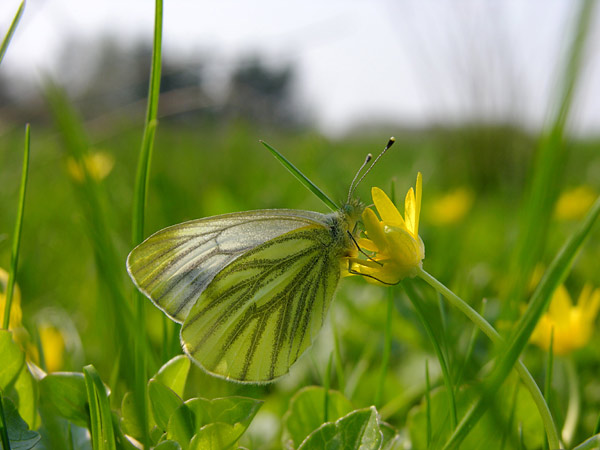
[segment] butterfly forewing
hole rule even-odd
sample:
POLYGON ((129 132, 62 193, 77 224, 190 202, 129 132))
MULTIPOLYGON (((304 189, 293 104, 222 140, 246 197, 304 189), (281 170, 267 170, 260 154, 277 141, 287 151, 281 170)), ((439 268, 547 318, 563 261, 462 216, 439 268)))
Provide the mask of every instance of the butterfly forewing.
POLYGON ((184 350, 207 371, 223 377, 243 382, 265 382, 285 374, 300 355, 308 348, 320 329, 340 277, 340 264, 335 241, 329 228, 319 224, 313 224, 286 233, 270 240, 245 253, 220 271, 204 291, 189 313, 182 327, 181 337, 184 350))
POLYGON ((230 214, 195 220, 166 228, 152 235, 130 253, 127 262, 128 272, 139 289, 175 321, 182 322, 186 317, 200 295, 219 272, 230 263, 254 248, 285 233, 307 226, 319 226, 325 229, 325 215, 309 211, 289 210, 261 210, 230 214))

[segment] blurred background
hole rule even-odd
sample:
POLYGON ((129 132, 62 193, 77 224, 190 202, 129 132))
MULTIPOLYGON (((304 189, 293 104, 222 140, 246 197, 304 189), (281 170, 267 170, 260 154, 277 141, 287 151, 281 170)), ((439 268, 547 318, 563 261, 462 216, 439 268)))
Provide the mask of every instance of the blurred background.
MULTIPOLYGON (((294 0, 217 1, 165 1, 161 95, 148 199, 146 234, 185 220, 235 211, 264 208, 296 208, 326 212, 326 208, 290 176, 257 142, 262 138, 279 150, 335 200, 344 201, 351 179, 368 152, 378 153, 392 135, 398 142, 356 192, 368 204, 372 184, 390 191, 393 179, 400 200, 421 170, 425 181, 420 233, 426 245, 425 268, 475 304, 488 297, 490 321, 498 315, 518 268, 514 266, 520 220, 537 153, 564 103, 565 91, 572 92, 567 120, 558 140, 565 150, 549 188, 555 201, 540 253, 543 265, 549 262, 600 191, 600 10, 593 7, 584 27, 578 15, 584 2, 569 0, 500 1, 294 0), (578 62, 567 60, 576 38, 585 39, 578 62)), ((121 292, 133 290, 125 271, 125 258, 131 248, 131 209, 136 166, 144 121, 151 56, 154 4, 146 0, 116 1, 30 0, 0 69, 0 267, 8 268, 20 176, 25 122, 32 125, 32 151, 19 271, 24 324, 41 342, 45 326, 58 329, 63 349, 54 370, 78 370, 90 361, 104 374, 110 373, 118 341, 107 305, 116 294, 102 276, 103 251, 112 256, 121 292), (83 187, 83 171, 73 158, 73 143, 86 148, 86 166, 101 192, 92 212, 83 187)), ((365 344, 358 336, 381 335, 384 291, 353 278, 343 283, 334 312, 349 365, 362 371, 353 382, 378 375, 360 364, 379 356, 378 343, 365 344)), ((432 349, 407 304, 400 302, 393 361, 403 361, 393 372, 399 377, 432 349)), ((597 231, 566 283, 576 296, 585 282, 600 285, 596 259, 600 249, 597 231)), ((180 352, 177 341, 164 351, 162 314, 150 306, 148 333, 158 353, 168 356, 180 352)), ((1 0, 0 5, 0 34, 4 35, 18 7, 18 0, 1 0)), ((595 382, 583 401, 600 405, 600 386, 595 382)), ((333 339, 328 337, 321 353, 327 357, 333 339)), ((284 390, 310 369, 278 387, 284 390)), ((223 381, 212 379, 216 391, 223 392, 223 381)), ((406 405, 387 413, 406 414, 406 405)), ((597 370, 597 357, 588 369, 597 370)))
MULTIPOLYGON (((471 123, 506 124, 537 131, 547 118, 565 52, 572 37, 573 21, 580 1, 485 2, 462 0, 450 3, 438 1, 331 1, 327 2, 259 0, 251 3, 179 1, 165 4, 162 117, 194 120, 207 115, 222 119, 234 116, 250 117, 258 122, 313 127, 329 136, 341 136, 362 127, 386 125, 413 128, 471 123)), ((132 0, 125 3, 111 0, 97 4, 64 0, 32 0, 3 63, 0 84, 3 129, 24 115, 38 117, 42 112, 38 101, 40 83, 50 76, 62 81, 87 117, 97 119, 107 113, 130 113, 146 92, 153 17, 146 0, 132 0)), ((593 135, 600 124, 600 107, 595 100, 600 96, 599 31, 593 26, 580 83, 572 129, 593 135)), ((0 7, 0 24, 6 30, 19 1, 5 0, 0 7)))

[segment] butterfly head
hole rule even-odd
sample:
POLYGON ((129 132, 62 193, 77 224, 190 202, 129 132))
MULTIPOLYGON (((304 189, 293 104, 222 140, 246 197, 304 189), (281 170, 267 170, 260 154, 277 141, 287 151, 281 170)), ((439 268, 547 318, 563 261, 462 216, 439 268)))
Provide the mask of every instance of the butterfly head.
POLYGON ((365 206, 361 201, 356 198, 352 198, 342 206, 341 211, 343 218, 347 225, 347 229, 354 234, 356 228, 356 224, 360 219, 365 206))

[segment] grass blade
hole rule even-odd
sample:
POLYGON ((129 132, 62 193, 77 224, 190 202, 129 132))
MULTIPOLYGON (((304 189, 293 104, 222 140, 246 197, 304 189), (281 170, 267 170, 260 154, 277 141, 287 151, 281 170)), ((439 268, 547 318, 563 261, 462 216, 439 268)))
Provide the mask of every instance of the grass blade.
POLYGON ((0 47, 0 63, 1 63, 7 50, 11 40, 14 34, 24 11, 25 5, 25 0, 23 0, 19 7, 15 16, 4 38, 0 47))
POLYGON ((339 344, 340 339, 337 330, 333 314, 330 314, 332 331, 333 336, 334 340, 334 358, 336 374, 338 382, 338 390, 343 393, 345 393, 346 383, 346 379, 344 367, 342 358, 341 354, 340 343, 339 344))
POLYGON ((430 396, 431 388, 429 372, 428 360, 426 360, 425 371, 426 389, 425 393, 426 405, 426 426, 427 446, 429 447, 432 437, 432 430, 431 407, 431 398, 430 396))
POLYGON ((94 450, 116 450, 114 431, 112 421, 112 414, 110 408, 109 401, 105 387, 100 377, 95 369, 91 364, 83 368, 87 393, 88 397, 89 407, 92 442, 94 450))
POLYGON ((11 261, 7 285, 5 305, 2 327, 2 329, 8 329, 13 295, 17 271, 22 228, 28 172, 30 151, 30 127, 27 123, 25 131, 25 139, 23 163, 21 181, 19 192, 19 202, 18 206, 12 245, 11 261))
POLYGON ((571 446, 576 430, 578 424, 581 411, 581 397, 577 370, 572 359, 565 359, 566 376, 569 389, 567 412, 566 413, 562 431, 562 439, 566 446, 571 446))
POLYGON ((600 446, 600 434, 596 434, 579 445, 576 447, 572 449, 574 450, 597 450, 600 446))
POLYGON ((109 219, 112 212, 108 206, 108 196, 102 185, 89 173, 85 160, 86 156, 89 155, 87 138, 81 120, 62 89, 54 84, 48 83, 44 92, 52 115, 63 140, 65 149, 70 157, 74 159, 82 169, 84 176, 81 182, 73 182, 74 192, 80 205, 94 255, 101 293, 106 300, 98 308, 99 316, 95 322, 104 327, 101 331, 104 336, 107 352, 117 355, 121 354, 121 372, 130 388, 134 385, 132 363, 134 359, 133 339, 137 332, 124 283, 123 257, 118 250, 112 232, 109 219))
POLYGON ((387 289, 388 296, 387 303, 387 311, 384 335, 384 345, 381 366, 377 388, 374 400, 374 404, 376 407, 380 407, 384 389, 385 381, 388 370, 391 351, 392 335, 392 321, 394 301, 393 294, 393 289, 387 289))
MULTIPOLYGON (((144 235, 145 208, 147 196, 150 169, 157 122, 158 103, 160 91, 161 69, 162 37, 163 5, 162 0, 155 0, 155 15, 153 48, 145 126, 142 141, 138 162, 134 192, 132 224, 132 243, 134 247, 143 241, 144 235)), ((139 420, 143 427, 143 443, 145 447, 149 447, 150 443, 149 429, 146 425, 149 421, 148 403, 146 387, 147 376, 146 333, 146 317, 145 313, 146 299, 142 294, 136 291, 134 295, 135 303, 137 330, 135 348, 135 376, 134 397, 139 420)))
POLYGON ((600 213, 600 198, 598 198, 592 207, 578 230, 569 238, 551 264, 537 287, 525 312, 517 324, 514 332, 499 354, 498 360, 484 388, 484 393, 463 418, 454 433, 447 442, 444 448, 457 448, 488 407, 490 396, 494 395, 509 374, 529 339, 537 322, 547 307, 552 297, 552 293, 564 279, 576 255, 583 245, 600 213))
POLYGON ((441 343, 433 328, 428 312, 424 308, 425 303, 415 290, 410 280, 404 280, 402 284, 413 307, 422 325, 425 329, 431 341, 442 371, 443 378, 447 393, 450 409, 451 429, 454 430, 457 423, 457 411, 454 386, 450 371, 448 366, 446 357, 443 351, 441 343))
POLYGON ((584 0, 576 24, 574 36, 561 82, 561 87, 557 100, 557 107, 551 128, 540 141, 535 157, 531 179, 526 199, 523 204, 521 227, 512 261, 511 270, 513 281, 508 297, 509 319, 518 316, 519 304, 525 296, 525 292, 535 265, 540 261, 544 251, 551 217, 560 186, 561 176, 565 168, 566 149, 565 142, 565 130, 581 68, 586 39, 588 35, 596 4, 593 0, 584 0))
MULTIPOLYGON (((480 330, 477 326, 474 326, 472 330, 466 352, 465 353, 464 359, 457 373, 456 378, 456 385, 460 385, 466 369, 470 362, 475 346, 476 341, 480 330)), ((481 307, 479 314, 481 317, 485 317, 485 309, 488 301, 484 298, 482 302, 481 307)))
MULTIPOLYGON (((419 269, 418 276, 443 295, 450 304, 461 311, 467 317, 496 345, 501 344, 503 340, 496 330, 482 317, 464 301, 428 273, 422 269, 419 269)), ((553 418, 541 392, 535 381, 521 361, 517 361, 515 369, 520 377, 522 382, 529 392, 538 409, 539 414, 543 421, 552 448, 559 448, 559 442, 558 433, 554 424, 553 418)))
POLYGON ((336 211, 340 209, 333 200, 332 200, 306 176, 288 160, 277 150, 264 141, 260 141, 275 157, 276 159, 310 191, 314 194, 333 211, 336 211))
MULTIPOLYGON (((546 400, 547 404, 550 404, 550 397, 551 393, 552 379, 554 360, 554 352, 553 348, 554 338, 554 328, 552 328, 550 338, 546 370, 546 374, 544 388, 544 397, 546 400)), ((548 449, 548 442, 546 438, 544 440, 543 449, 546 450, 548 449)))

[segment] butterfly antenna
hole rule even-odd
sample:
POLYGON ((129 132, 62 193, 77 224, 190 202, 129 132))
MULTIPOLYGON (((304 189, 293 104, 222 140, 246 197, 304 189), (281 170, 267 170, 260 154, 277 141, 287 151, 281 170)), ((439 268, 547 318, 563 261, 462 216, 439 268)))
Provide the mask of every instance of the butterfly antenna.
MULTIPOLYGON (((364 173, 359 180, 351 185, 351 190, 349 193, 349 199, 356 188, 362 181, 365 177, 372 169, 378 161, 387 151, 395 142, 395 138, 391 136, 385 147, 381 153, 377 157, 364 173)), ((365 165, 371 158, 367 157, 367 159, 359 171, 360 172, 365 165)), ((358 177, 358 172, 357 175, 358 177)))
POLYGON ((349 189, 348 198, 348 202, 350 202, 351 197, 355 189, 355 183, 357 179, 361 172, 367 164, 371 161, 372 157, 372 156, 371 152, 366 156, 365 160, 358 170, 354 178, 353 179, 349 189))

